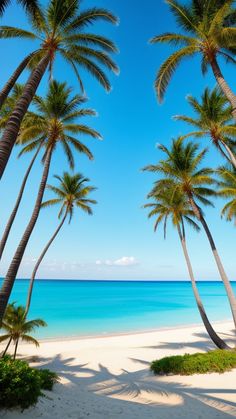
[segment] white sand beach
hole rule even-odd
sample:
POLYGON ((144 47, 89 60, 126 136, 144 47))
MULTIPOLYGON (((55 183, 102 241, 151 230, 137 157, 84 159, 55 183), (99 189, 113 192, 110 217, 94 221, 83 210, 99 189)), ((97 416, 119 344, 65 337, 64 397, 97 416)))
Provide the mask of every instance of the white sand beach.
MULTIPOLYGON (((60 383, 56 384, 52 392, 45 392, 46 397, 41 397, 37 405, 21 413, 20 410, 2 411, 0 417, 6 419, 16 419, 21 418, 29 419, 36 418, 113 419, 117 418, 128 419, 166 419, 171 417, 177 419, 225 419, 236 416, 236 370, 222 374, 215 374, 187 376, 154 376, 149 370, 150 361, 168 355, 189 353, 205 351, 214 348, 207 337, 202 326, 193 326, 136 334, 57 341, 42 341, 39 348, 23 343, 19 348, 19 358, 31 360, 31 365, 49 368, 57 372, 60 377, 60 383)), ((216 330, 231 344, 235 343, 232 322, 216 323, 216 330)))

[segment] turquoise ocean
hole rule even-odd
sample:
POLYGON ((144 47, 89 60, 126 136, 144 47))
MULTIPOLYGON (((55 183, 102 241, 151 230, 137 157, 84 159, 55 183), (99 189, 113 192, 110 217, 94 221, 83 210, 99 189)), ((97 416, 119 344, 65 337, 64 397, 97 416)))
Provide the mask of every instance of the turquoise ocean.
MULTIPOLYGON (((75 336, 82 336, 101 335, 141 331, 174 326, 202 323, 195 304, 190 282, 182 281, 95 281, 69 280, 36 280, 33 295, 29 318, 42 317, 47 323, 49 327, 40 329, 35 335, 39 338, 51 338, 75 336)), ((199 290, 210 320, 214 321, 227 320, 232 318, 222 282, 210 282, 198 282, 199 290)), ((21 304, 25 304, 29 280, 16 280, 10 300, 21 304)), ((232 282, 233 288, 236 293, 236 282, 232 282)))

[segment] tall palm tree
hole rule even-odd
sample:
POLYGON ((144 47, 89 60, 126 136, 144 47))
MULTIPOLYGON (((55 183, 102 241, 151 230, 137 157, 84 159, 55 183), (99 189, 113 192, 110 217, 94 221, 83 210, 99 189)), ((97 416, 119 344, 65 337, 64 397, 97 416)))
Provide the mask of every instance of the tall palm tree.
POLYGON ((156 76, 155 87, 159 101, 162 101, 167 87, 175 70, 182 61, 187 58, 191 58, 196 55, 201 56, 201 70, 204 75, 210 65, 218 84, 231 104, 232 108, 232 115, 236 120, 236 96, 231 89, 225 79, 221 71, 218 61, 218 57, 222 57, 228 62, 236 63, 234 57, 236 42, 236 33, 234 25, 235 19, 235 9, 233 9, 234 0, 207 0, 205 1, 191 0, 184 4, 174 0, 166 0, 171 12, 174 16, 181 32, 175 33, 166 33, 153 37, 150 42, 154 44, 157 43, 164 43, 177 48, 167 59, 161 66, 156 76), (234 16, 234 23, 232 21, 231 16, 234 16))
MULTIPOLYGON (((22 182, 14 207, 9 217, 0 242, 0 261, 1 259, 13 224, 13 223, 17 214, 23 195, 25 188, 27 182, 33 166, 36 159, 43 146, 44 138, 42 135, 41 139, 37 137, 37 146, 34 142, 25 148, 22 153, 33 150, 34 152, 33 156, 27 169, 22 182)), ((39 117, 33 111, 28 111, 23 120, 21 127, 22 135, 18 135, 17 144, 21 144, 23 138, 31 139, 38 135, 38 131, 36 132, 35 125, 40 124, 39 117)), ((23 88, 23 85, 16 84, 11 95, 8 98, 4 106, 0 112, 0 128, 4 127, 13 107, 23 88)), ((77 116, 79 117, 85 115, 94 115, 94 111, 87 109, 79 109, 77 116)), ((75 97, 74 107, 75 106, 79 105, 85 100, 77 95, 78 100, 78 104, 75 97)), ((54 93, 60 98, 60 89, 56 82, 53 86, 57 86, 54 93)), ((33 101, 37 108, 38 103, 41 99, 36 96, 33 101)), ((72 117, 75 118, 74 112, 77 109, 71 109, 72 117)), ((63 105, 63 101, 66 98, 62 94, 61 101, 62 99, 61 110, 63 105)), ((63 85, 61 85, 62 89, 63 91, 63 85)))
POLYGON ((199 152, 199 145, 194 143, 190 142, 185 145, 183 139, 173 140, 171 148, 169 149, 161 144, 158 148, 166 154, 166 160, 162 160, 156 165, 147 166, 144 170, 163 174, 165 178, 157 180, 151 194, 155 195, 161 192, 166 187, 179 189, 187 198, 197 219, 199 220, 207 236, 217 267, 221 278, 225 287, 229 301, 235 325, 236 327, 236 299, 231 285, 224 268, 217 250, 214 240, 204 216, 204 214, 199 204, 208 206, 213 205, 209 198, 216 196, 216 192, 212 186, 217 183, 212 176, 213 172, 210 168, 200 167, 206 153, 206 148, 199 152))
POLYGON ((34 40, 39 44, 31 61, 31 65, 33 69, 28 80, 25 85, 24 90, 8 122, 0 143, 0 179, 3 174, 19 131, 21 122, 24 116, 41 80, 47 69, 52 73, 54 62, 57 55, 59 55, 71 66, 75 73, 82 88, 83 86, 80 73, 80 69, 84 69, 97 79, 100 84, 108 91, 110 90, 110 84, 106 75, 103 70, 103 67, 117 73, 119 69, 109 55, 117 50, 113 42, 102 36, 87 32, 86 28, 94 24, 96 21, 101 20, 106 22, 117 23, 117 18, 107 10, 99 8, 91 8, 80 12, 80 0, 59 0, 61 1, 50 0, 46 9, 40 9, 40 13, 36 19, 31 18, 32 31, 6 26, 0 26, 0 38, 22 38, 34 40))
POLYGON ((218 168, 217 172, 219 176, 218 187, 219 185, 219 196, 223 197, 224 198, 230 198, 230 201, 225 204, 222 210, 221 215, 225 217, 227 221, 232 221, 233 219, 236 226, 236 171, 234 168, 221 166, 223 167, 218 168))
POLYGON ((154 231, 156 231, 160 224, 164 222, 164 238, 166 238, 166 228, 168 220, 170 219, 173 225, 177 230, 186 262, 191 282, 194 295, 201 318, 208 334, 217 347, 221 349, 229 349, 228 345, 219 337, 213 328, 207 316, 198 290, 186 244, 185 222, 199 232, 200 229, 195 220, 196 219, 195 215, 188 202, 185 195, 178 189, 168 189, 170 188, 162 190, 157 196, 153 195, 152 198, 155 201, 144 205, 144 207, 152 209, 151 210, 147 217, 157 217, 154 226, 154 231))
POLYGON ((36 319, 27 321, 25 317, 25 307, 21 306, 15 306, 15 303, 13 303, 8 305, 2 324, 2 329, 6 331, 6 333, 0 336, 0 342, 4 342, 5 340, 9 340, 6 347, 2 354, 2 358, 6 354, 12 340, 15 346, 13 359, 15 360, 17 352, 18 345, 20 340, 30 343, 34 343, 37 347, 39 345, 38 341, 29 334, 39 327, 43 327, 47 326, 46 322, 41 319, 36 319))
POLYGON ((96 204, 96 201, 88 197, 90 193, 96 189, 93 187, 86 184, 90 180, 79 173, 71 175, 65 171, 62 177, 56 175, 54 176, 60 183, 58 187, 48 185, 47 188, 55 194, 56 198, 45 201, 42 205, 42 207, 47 207, 57 205, 61 205, 58 217, 61 220, 54 233, 44 248, 36 263, 31 277, 27 299, 25 312, 25 316, 27 316, 29 310, 34 282, 38 269, 46 253, 61 229, 67 218, 70 223, 74 213, 74 208, 76 207, 86 212, 87 214, 92 215, 91 204, 96 204))
POLYGON ((91 159, 93 158, 92 154, 88 148, 80 141, 73 136, 76 135, 87 135, 96 138, 101 138, 98 132, 86 125, 78 124, 74 122, 77 118, 86 115, 93 115, 96 113, 89 109, 78 109, 79 105, 85 101, 85 98, 77 95, 70 99, 70 90, 65 83, 60 83, 53 81, 50 85, 48 93, 45 99, 39 97, 34 99, 37 106, 38 114, 34 119, 32 116, 32 125, 21 132, 19 139, 24 143, 30 139, 30 143, 23 148, 22 153, 34 150, 40 143, 44 147, 43 164, 43 171, 34 208, 28 224, 17 248, 4 280, 0 293, 0 323, 4 314, 15 279, 28 242, 38 218, 49 173, 52 158, 56 151, 58 144, 61 144, 69 163, 72 168, 74 167, 74 158, 71 149, 71 145, 78 152, 86 154, 91 159))
POLYGON ((229 162, 230 160, 236 169, 236 158, 233 151, 236 143, 231 137, 236 137, 236 126, 232 124, 232 117, 231 108, 225 96, 217 86, 211 92, 208 87, 204 91, 201 97, 201 100, 197 100, 194 96, 188 95, 187 100, 192 109, 195 114, 195 117, 191 117, 184 115, 176 115, 173 119, 184 121, 189 125, 194 127, 196 130, 185 135, 182 138, 194 137, 199 138, 203 138, 208 137, 214 145, 229 162))

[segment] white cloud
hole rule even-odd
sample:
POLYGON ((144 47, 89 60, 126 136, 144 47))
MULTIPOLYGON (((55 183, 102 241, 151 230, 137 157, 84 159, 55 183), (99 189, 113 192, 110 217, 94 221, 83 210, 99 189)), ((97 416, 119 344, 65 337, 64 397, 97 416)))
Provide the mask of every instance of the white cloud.
POLYGON ((102 261, 100 260, 98 260, 94 263, 96 263, 96 265, 102 265, 102 261))
POLYGON ((115 261, 114 264, 118 266, 133 266, 138 264, 138 262, 135 258, 135 257, 132 256, 130 257, 125 256, 115 261))
POLYGON ((124 256, 116 260, 110 260, 108 259, 104 261, 100 260, 97 260, 96 263, 97 266, 105 265, 106 266, 122 266, 120 267, 129 266, 134 266, 139 264, 138 260, 135 257, 131 256, 124 256))

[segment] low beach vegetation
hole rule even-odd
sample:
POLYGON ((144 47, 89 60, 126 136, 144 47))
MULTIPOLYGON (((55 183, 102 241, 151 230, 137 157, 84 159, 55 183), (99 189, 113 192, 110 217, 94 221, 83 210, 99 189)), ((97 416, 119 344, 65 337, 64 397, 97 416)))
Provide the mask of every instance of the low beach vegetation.
POLYGON ((223 373, 231 370, 236 367, 236 351, 220 350, 215 350, 204 353, 200 353, 190 354, 171 356, 165 357, 159 360, 156 360, 151 363, 151 369, 155 374, 164 375, 191 375, 195 374, 218 373, 223 373))
POLYGON ((58 380, 57 374, 49 370, 38 370, 29 366, 27 362, 20 360, 15 360, 9 356, 6 356, 0 359, 0 408, 5 408, 20 407, 24 409, 37 403, 39 396, 43 395, 42 390, 52 390, 53 386, 58 380))

